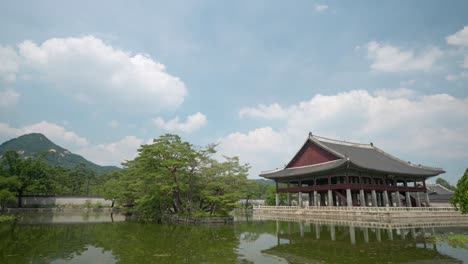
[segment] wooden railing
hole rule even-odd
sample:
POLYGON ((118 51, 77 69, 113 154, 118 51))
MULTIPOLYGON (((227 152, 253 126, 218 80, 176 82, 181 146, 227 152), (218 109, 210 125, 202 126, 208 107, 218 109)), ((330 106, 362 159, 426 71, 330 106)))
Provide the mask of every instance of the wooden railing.
POLYGON ((349 189, 354 190, 364 190, 368 191, 372 190, 379 191, 388 191, 393 192, 391 191, 410 192, 424 192, 427 190, 421 186, 416 187, 402 186, 395 186, 381 185, 373 184, 375 185, 365 184, 328 184, 324 185, 303 186, 301 187, 297 186, 291 187, 278 188, 278 193, 284 193, 307 192, 320 191, 349 189))

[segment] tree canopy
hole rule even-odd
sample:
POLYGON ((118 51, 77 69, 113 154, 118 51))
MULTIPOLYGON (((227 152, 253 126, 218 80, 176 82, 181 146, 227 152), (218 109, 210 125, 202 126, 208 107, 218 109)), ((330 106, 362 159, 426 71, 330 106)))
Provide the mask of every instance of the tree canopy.
POLYGON ((451 201, 452 205, 458 210, 459 210, 464 214, 468 213, 468 168, 467 168, 464 174, 459 180, 457 184, 457 187, 450 201, 451 201))
POLYGON ((245 194, 244 190, 248 183, 247 178, 249 165, 240 163, 238 157, 223 157, 221 162, 213 157, 216 152, 214 144, 203 147, 197 147, 183 140, 178 135, 166 134, 153 140, 151 144, 142 145, 135 159, 123 163, 124 170, 107 175, 109 179, 104 185, 104 195, 114 200, 121 205, 134 205, 150 218, 169 213, 188 215, 224 215, 234 208, 241 197, 245 194))
POLYGON ((451 185, 452 184, 449 184, 446 180, 441 178, 437 178, 436 181, 436 183, 452 191, 455 191, 456 189, 456 187, 451 185))

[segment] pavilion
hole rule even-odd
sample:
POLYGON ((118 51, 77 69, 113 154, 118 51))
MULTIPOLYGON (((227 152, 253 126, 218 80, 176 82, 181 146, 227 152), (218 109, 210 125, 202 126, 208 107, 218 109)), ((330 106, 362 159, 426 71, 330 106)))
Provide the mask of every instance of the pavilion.
POLYGON ((289 163, 284 168, 260 173, 259 176, 276 181, 276 205, 279 206, 279 193, 287 193, 287 204, 291 205, 290 193, 298 193, 298 205, 303 207, 303 194, 308 193, 309 206, 362 206, 385 207, 429 207, 430 203, 425 179, 444 173, 444 169, 424 166, 404 161, 385 152, 371 144, 364 144, 342 141, 316 136, 310 133, 306 141, 289 163))

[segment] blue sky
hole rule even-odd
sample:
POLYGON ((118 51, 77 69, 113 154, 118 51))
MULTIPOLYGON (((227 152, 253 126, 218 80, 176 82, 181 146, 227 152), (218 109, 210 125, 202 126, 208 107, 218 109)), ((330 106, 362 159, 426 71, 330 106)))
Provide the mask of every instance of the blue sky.
POLYGON ((81 1, 72 3, 61 1, 0 1, 0 140, 6 140, 27 132, 41 132, 59 144, 97 163, 118 165, 123 160, 133 158, 139 145, 167 132, 180 134, 184 139, 200 145, 217 142, 220 154, 239 157, 252 165, 251 178, 257 177, 259 171, 284 166, 301 145, 310 130, 317 135, 352 141, 370 142, 403 159, 446 169, 445 178, 454 184, 468 166, 468 3, 464 1, 307 1, 134 1, 81 1))

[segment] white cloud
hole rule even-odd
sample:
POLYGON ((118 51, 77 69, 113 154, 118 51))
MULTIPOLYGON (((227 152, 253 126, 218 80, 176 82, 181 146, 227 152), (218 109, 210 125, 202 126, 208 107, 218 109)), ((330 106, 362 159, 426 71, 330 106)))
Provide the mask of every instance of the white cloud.
POLYGON ((25 126, 18 128, 12 127, 6 123, 0 123, 0 138, 4 140, 30 133, 41 133, 58 145, 67 146, 71 144, 75 146, 84 146, 90 144, 86 138, 80 136, 74 132, 68 130, 62 126, 52 123, 45 121, 25 126))
POLYGON ((465 55, 463 65, 462 63, 462 68, 464 68, 468 69, 468 55, 465 55))
POLYGON ((244 133, 234 133, 220 139, 220 152, 224 151, 230 155, 238 153, 242 160, 250 162, 253 166, 252 175, 258 175, 258 171, 271 169, 281 166, 288 162, 303 142, 309 131, 326 137, 367 143, 373 141, 378 146, 398 156, 435 166, 443 166, 440 160, 463 159, 468 158, 468 122, 468 98, 458 98, 445 94, 419 95, 410 89, 398 89, 394 91, 382 90, 372 94, 363 90, 355 90, 328 96, 317 95, 308 100, 288 106, 275 105, 274 107, 262 105, 256 108, 243 109, 243 116, 269 120, 274 119, 284 120, 284 125, 276 129, 268 128, 260 128, 244 133), (279 111, 267 111, 273 108, 279 111))
POLYGON ((290 153, 293 149, 298 147, 291 143, 287 135, 274 130, 270 127, 262 127, 246 133, 239 133, 241 132, 232 133, 223 138, 219 139, 218 151, 218 155, 233 156, 239 156, 242 163, 249 163, 252 167, 251 173, 257 176, 260 171, 265 170, 274 169, 270 166, 275 166, 279 167, 283 165, 285 153, 290 153))
MULTIPOLYGON (((187 89, 182 81, 166 72, 165 66, 145 54, 133 54, 111 46, 92 36, 87 36, 78 38, 55 38, 49 39, 39 45, 30 41, 25 41, 19 44, 19 54, 23 67, 65 94, 81 102, 106 106, 109 102, 114 110, 116 105, 120 105, 123 109, 135 111, 151 111, 155 112, 164 109, 173 109, 181 105, 187 93, 187 89), (129 105, 137 105, 140 107, 125 108, 129 105)), ((12 65, 5 70, 11 80, 12 72, 18 71, 18 64, 15 69, 12 65)), ((19 56, 13 51, 9 49, 5 51, 0 50, 0 57, 3 52, 11 57, 19 56)))
POLYGON ((318 4, 314 5, 314 7, 315 11, 319 12, 323 12, 327 10, 328 10, 329 6, 324 4, 318 4))
POLYGON ((205 115, 199 112, 191 115, 186 118, 185 122, 180 122, 179 117, 174 117, 176 118, 166 121, 160 117, 153 119, 153 123, 157 126, 165 130, 175 132, 192 132, 202 127, 207 124, 207 119, 205 115))
POLYGON ((397 47, 373 41, 367 44, 367 56, 373 61, 370 67, 373 71, 380 72, 396 72, 419 71, 427 71, 433 68, 436 61, 443 55, 442 51, 435 47, 429 47, 417 54, 412 50, 403 50, 397 47))
POLYGON ((7 82, 14 82, 16 79, 16 75, 19 69, 19 62, 20 62, 19 58, 17 54, 12 48, 0 45, 0 80, 3 80, 2 79, 7 82))
POLYGON ((3 90, 5 91, 0 91, 0 107, 10 107, 16 105, 20 96, 20 94, 12 90, 3 90))
POLYGON ((451 35, 446 37, 446 40, 448 44, 459 46, 468 46, 468 26, 465 26, 464 28, 451 35))
POLYGON ((127 160, 131 160, 136 157, 138 148, 143 144, 144 144, 144 140, 134 136, 127 136, 118 141, 107 144, 102 144, 94 145, 78 149, 76 153, 81 155, 97 164, 102 165, 114 165, 119 166, 123 162, 127 160))
POLYGON ((458 80, 466 78, 468 78, 468 71, 465 71, 461 72, 457 74, 452 75, 451 73, 451 75, 447 75, 446 78, 447 80, 452 81, 458 80))

